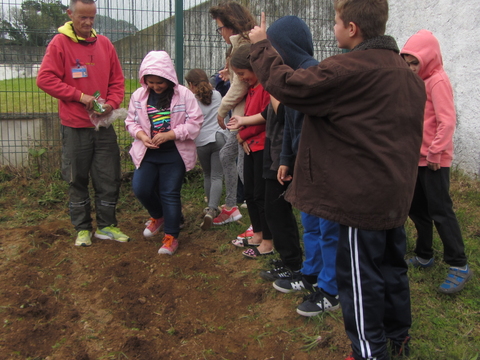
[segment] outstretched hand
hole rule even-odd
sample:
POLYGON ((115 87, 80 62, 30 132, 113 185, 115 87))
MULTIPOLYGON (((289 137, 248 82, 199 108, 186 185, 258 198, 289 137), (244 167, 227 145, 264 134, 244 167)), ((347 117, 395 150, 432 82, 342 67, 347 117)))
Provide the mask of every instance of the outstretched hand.
POLYGON ((229 121, 227 125, 226 125, 229 130, 237 130, 242 126, 241 121, 243 117, 237 116, 232 116, 229 121))
POLYGON ((263 12, 262 11, 261 16, 260 26, 256 26, 250 31, 249 36, 251 43, 253 44, 265 39, 267 39, 266 30, 266 24, 265 13, 263 12))

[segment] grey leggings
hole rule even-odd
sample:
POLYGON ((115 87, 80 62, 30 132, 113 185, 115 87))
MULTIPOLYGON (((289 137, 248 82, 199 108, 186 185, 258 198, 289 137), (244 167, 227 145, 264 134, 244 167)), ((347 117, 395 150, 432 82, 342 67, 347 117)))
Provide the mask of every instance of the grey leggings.
POLYGON ((208 207, 215 209, 218 207, 222 193, 222 181, 223 169, 220 160, 220 151, 225 144, 225 138, 223 134, 219 132, 217 132, 215 137, 216 141, 207 144, 203 146, 197 147, 197 152, 199 160, 201 164, 204 175, 204 188, 208 201, 208 207))
POLYGON ((226 207, 230 208, 236 205, 238 179, 239 175, 242 182, 243 182, 243 161, 244 152, 238 143, 236 136, 237 132, 232 132, 228 131, 226 134, 226 143, 220 151, 220 160, 222 165, 225 178, 226 195, 225 202, 226 207))

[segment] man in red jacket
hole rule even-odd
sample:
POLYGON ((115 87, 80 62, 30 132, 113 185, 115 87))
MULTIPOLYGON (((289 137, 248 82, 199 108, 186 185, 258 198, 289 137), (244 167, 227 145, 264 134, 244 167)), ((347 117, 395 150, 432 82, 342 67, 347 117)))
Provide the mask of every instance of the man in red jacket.
POLYGON ((59 101, 59 115, 61 120, 62 146, 62 175, 69 184, 70 206, 71 221, 78 233, 75 246, 90 246, 92 233, 91 203, 88 188, 90 173, 95 192, 95 205, 97 225, 96 238, 128 242, 130 238, 118 229, 115 211, 120 185, 120 156, 114 127, 100 127, 97 132, 90 118, 90 114, 94 113, 98 116, 106 116, 122 102, 124 94, 124 77, 117 54, 109 39, 96 33, 93 27, 96 11, 95 0, 72 0, 67 13, 71 20, 58 29, 60 34, 56 35, 48 46, 37 77, 37 86, 59 101), (97 90, 105 100, 102 112, 94 111, 94 94, 97 90))

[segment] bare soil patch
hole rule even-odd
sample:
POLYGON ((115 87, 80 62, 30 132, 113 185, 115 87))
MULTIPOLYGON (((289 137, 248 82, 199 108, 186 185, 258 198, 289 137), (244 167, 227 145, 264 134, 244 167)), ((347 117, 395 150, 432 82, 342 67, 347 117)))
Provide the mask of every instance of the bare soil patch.
MULTIPOLYGON (((309 320, 295 313, 296 305, 302 301, 301 294, 286 295, 276 292, 270 284, 259 278, 258 272, 267 262, 244 259, 239 249, 229 245, 231 225, 203 232, 198 227, 200 210, 186 207, 187 225, 180 235, 180 248, 174 256, 158 255, 157 251, 161 244, 161 235, 146 240, 142 234, 147 214, 144 210, 136 212, 119 211, 120 228, 134 239, 126 244, 95 239, 90 248, 78 248, 73 245, 74 234, 65 208, 58 206, 54 211, 46 209, 47 214, 35 224, 19 228, 0 228, 0 359, 69 359, 82 360, 105 359, 293 359, 344 359, 349 352, 349 343, 344 332, 340 312, 309 320), (323 339, 308 353, 303 347, 319 335, 323 339)), ((3 203, 2 218, 13 218, 18 210, 3 203)))

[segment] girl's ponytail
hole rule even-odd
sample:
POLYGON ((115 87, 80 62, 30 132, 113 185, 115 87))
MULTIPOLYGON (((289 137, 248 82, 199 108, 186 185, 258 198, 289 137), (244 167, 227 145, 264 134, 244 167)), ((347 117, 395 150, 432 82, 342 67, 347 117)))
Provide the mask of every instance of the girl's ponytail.
POLYGON ((209 80, 205 72, 201 69, 192 69, 185 75, 185 80, 196 87, 196 94, 195 94, 197 98, 202 104, 206 105, 210 105, 212 102, 213 88, 209 81, 209 80))

